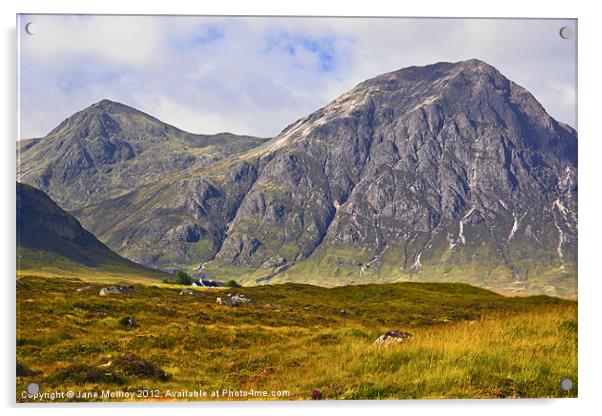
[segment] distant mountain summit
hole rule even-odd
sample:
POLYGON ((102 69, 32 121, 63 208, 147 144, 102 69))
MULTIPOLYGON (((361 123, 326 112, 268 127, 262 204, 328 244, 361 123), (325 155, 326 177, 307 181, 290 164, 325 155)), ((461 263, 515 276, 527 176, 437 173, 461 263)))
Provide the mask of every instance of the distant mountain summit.
POLYGON ((136 109, 108 100, 102 100, 66 119, 42 139, 23 140, 18 147, 18 179, 51 194, 65 209, 74 209, 126 193, 142 185, 159 180, 175 172, 180 172, 195 166, 203 166, 247 150, 263 143, 265 139, 224 133, 213 135, 197 135, 180 130, 136 109))
MULTIPOLYGON (((271 141, 225 158, 211 166, 189 169, 186 174, 144 180, 117 198, 109 197, 113 184, 104 191, 85 185, 91 196, 80 197, 81 203, 100 201, 73 212, 92 231, 119 253, 148 265, 166 269, 179 267, 256 283, 294 281, 328 285, 406 280, 433 280, 462 281, 496 289, 515 289, 556 294, 576 293, 577 218, 577 133, 570 127, 554 120, 528 91, 504 77, 497 69, 477 59, 402 69, 364 81, 323 108, 292 124, 271 141)), ((22 169, 27 172, 45 161, 42 152, 27 158, 22 169)), ((125 174, 115 166, 112 175, 118 178, 125 174)), ((62 193, 59 188, 49 185, 51 195, 62 193)), ((63 134, 49 134, 57 144, 63 134)))

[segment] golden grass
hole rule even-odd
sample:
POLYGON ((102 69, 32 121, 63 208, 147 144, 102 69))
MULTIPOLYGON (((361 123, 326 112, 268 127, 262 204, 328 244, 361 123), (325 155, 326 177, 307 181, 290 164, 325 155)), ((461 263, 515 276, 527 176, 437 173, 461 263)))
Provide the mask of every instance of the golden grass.
POLYGON ((214 297, 224 295, 224 290, 199 289, 197 296, 179 296, 179 286, 137 286, 130 296, 98 297, 99 284, 91 283, 92 289, 81 292, 75 290, 89 284, 77 280, 22 277, 18 282, 17 363, 34 374, 17 376, 17 400, 28 401, 20 395, 29 382, 36 381, 45 389, 96 391, 106 389, 135 392, 139 389, 159 389, 161 396, 155 400, 174 400, 165 396, 167 391, 196 390, 266 390, 268 399, 309 399, 315 389, 323 399, 493 398, 512 397, 575 397, 577 393, 577 303, 546 298, 506 298, 464 285, 408 284, 327 289, 298 285, 245 288, 239 290, 256 300, 253 304, 235 308, 217 305, 214 297), (148 372, 137 374, 113 364, 129 354, 137 355, 151 367, 164 370, 169 379, 162 380, 148 372), (378 335, 394 327, 414 334, 409 341, 383 347, 372 345, 378 335), (559 389, 559 382, 567 376, 576 384, 570 392, 559 389), (136 326, 128 331, 120 322, 126 315, 134 318, 136 326), (288 391, 289 395, 271 397, 271 391, 288 391))

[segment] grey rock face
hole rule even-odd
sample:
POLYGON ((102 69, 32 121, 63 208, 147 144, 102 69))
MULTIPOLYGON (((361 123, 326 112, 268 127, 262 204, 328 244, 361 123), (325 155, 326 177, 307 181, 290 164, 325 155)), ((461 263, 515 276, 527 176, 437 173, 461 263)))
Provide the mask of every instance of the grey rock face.
POLYGON ((278 257, 273 257, 265 261, 262 265, 263 268, 270 269, 283 266, 287 263, 286 259, 280 256, 276 256, 278 257))
POLYGON ((21 182, 30 184, 47 193, 65 209, 72 210, 124 194, 140 187, 163 179, 167 176, 193 168, 207 165, 257 146, 266 140, 247 136, 238 136, 227 133, 212 135, 197 135, 188 133, 166 124, 144 113, 122 104, 107 100, 103 100, 69 117, 42 139, 25 140, 18 148, 18 177, 21 182))
MULTIPOLYGON (((243 161, 231 164, 225 174, 220 175, 219 182, 213 177, 203 176, 178 177, 170 181, 164 181, 143 187, 120 197, 108 200, 74 211, 75 215, 96 235, 125 256, 141 263, 168 270, 190 266, 191 269, 198 270, 198 265, 213 258, 222 245, 229 222, 233 219, 242 200, 257 176, 257 164, 243 161)), ((239 252, 234 240, 230 244, 242 263, 248 254, 239 252)), ((252 245, 245 245, 254 249, 252 245)))
POLYGON ((569 258, 574 263, 576 254, 577 136, 575 130, 552 119, 530 93, 504 77, 494 68, 480 61, 472 60, 453 64, 446 63, 404 69, 366 81, 322 109, 288 127, 272 143, 263 157, 261 173, 239 208, 218 257, 229 263, 259 264, 286 251, 286 257, 298 261, 308 257, 318 248, 355 247, 357 253, 368 253, 368 261, 360 270, 360 274, 370 267, 377 269, 386 262, 392 263, 403 273, 420 271, 427 265, 475 263, 481 261, 507 268, 517 281, 526 278, 530 268, 538 268, 525 260, 533 260, 562 268, 569 258))
POLYGON ((176 241, 182 241, 187 243, 191 243, 198 242, 201 238, 207 234, 207 231, 197 224, 182 224, 170 230, 165 234, 165 238, 176 241))

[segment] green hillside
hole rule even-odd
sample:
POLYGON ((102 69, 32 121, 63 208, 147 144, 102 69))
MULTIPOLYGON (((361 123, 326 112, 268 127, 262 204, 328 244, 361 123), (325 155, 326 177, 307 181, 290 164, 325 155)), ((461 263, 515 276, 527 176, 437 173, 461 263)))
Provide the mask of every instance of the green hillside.
POLYGON ((44 193, 30 186, 17 182, 16 192, 17 198, 17 271, 20 276, 32 273, 48 275, 102 277, 117 277, 123 275, 132 275, 138 278, 150 277, 157 278, 164 277, 166 273, 148 268, 123 258, 112 251, 81 226, 79 222, 55 203, 44 193))

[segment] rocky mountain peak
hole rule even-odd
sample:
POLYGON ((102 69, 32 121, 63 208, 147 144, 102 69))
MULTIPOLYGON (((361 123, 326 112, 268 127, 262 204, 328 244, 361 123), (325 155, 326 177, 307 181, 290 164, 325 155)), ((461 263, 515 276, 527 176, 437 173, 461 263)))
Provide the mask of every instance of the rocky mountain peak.
POLYGON ((432 138, 436 137, 440 131, 444 120, 453 121, 453 128, 473 130, 488 124, 495 128, 503 129, 513 136, 525 141, 524 145, 546 148, 555 152, 560 149, 560 158, 570 157, 571 149, 561 149, 570 139, 550 144, 550 138, 574 136, 574 131, 569 127, 556 121, 548 115, 543 107, 527 90, 503 76, 496 68, 477 58, 453 63, 443 62, 425 66, 414 66, 383 74, 363 82, 321 109, 289 126, 275 139, 267 151, 273 151, 309 138, 320 137, 330 130, 331 123, 338 124, 343 120, 349 124, 364 123, 363 117, 369 116, 373 120, 388 124, 392 128, 403 123, 410 123, 409 127, 421 130, 428 129, 432 138))
POLYGON ((480 60, 473 59, 454 63, 443 62, 420 67, 414 66, 383 74, 363 82, 339 97, 325 107, 287 127, 275 140, 270 150, 276 149, 310 135, 312 131, 322 128, 331 121, 337 121, 341 119, 352 119, 360 113, 381 113, 391 121, 398 117, 407 117, 416 112, 448 102, 456 102, 456 108, 464 108, 457 101, 471 101, 483 94, 487 100, 497 93, 507 98, 511 96, 512 83, 508 80, 492 66, 480 60))
POLYGON ((118 102, 107 99, 103 99, 98 102, 91 105, 87 108, 99 108, 110 113, 117 112, 128 112, 132 111, 137 112, 141 111, 134 109, 134 108, 118 102))
POLYGON ((18 149, 19 156, 18 176, 20 180, 48 193, 65 209, 74 209, 134 190, 139 186, 154 182, 169 174, 178 173, 195 166, 210 164, 231 155, 240 153, 263 143, 266 139, 222 133, 214 135, 199 135, 186 132, 163 122, 143 112, 118 102, 104 99, 74 114, 63 121, 45 137, 28 141, 18 149))
POLYGON ((149 131, 154 134, 165 137, 165 134, 161 134, 161 130, 165 130, 167 126, 148 114, 120 103, 105 99, 91 105, 67 118, 49 133, 47 137, 59 137, 64 140, 69 138, 81 140, 88 140, 100 138, 105 139, 130 133, 134 130, 139 131, 149 131))

